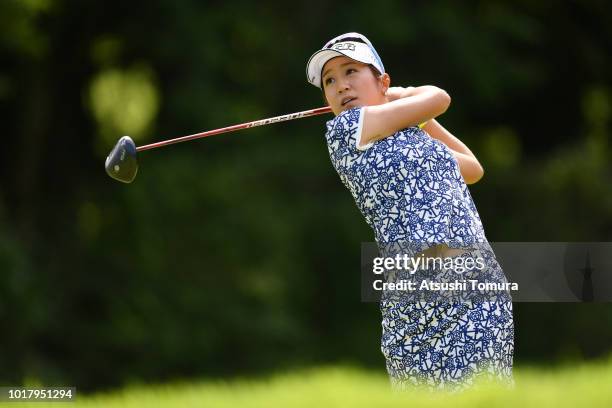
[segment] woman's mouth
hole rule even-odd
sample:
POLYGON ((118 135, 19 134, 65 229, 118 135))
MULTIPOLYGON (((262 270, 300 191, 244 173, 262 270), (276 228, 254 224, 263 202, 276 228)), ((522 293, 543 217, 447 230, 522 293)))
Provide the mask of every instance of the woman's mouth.
POLYGON ((344 106, 348 103, 354 101, 352 100, 358 99, 355 97, 347 97, 343 99, 342 98, 341 105, 344 106))

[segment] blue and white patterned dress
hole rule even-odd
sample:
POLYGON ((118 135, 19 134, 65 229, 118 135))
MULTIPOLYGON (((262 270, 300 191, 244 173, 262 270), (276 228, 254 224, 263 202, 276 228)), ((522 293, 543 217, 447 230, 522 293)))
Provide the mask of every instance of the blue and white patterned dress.
MULTIPOLYGON (((342 181, 352 194, 358 207, 374 231, 376 241, 381 251, 390 244, 401 242, 417 242, 431 245, 444 244, 454 248, 478 247, 477 255, 486 259, 485 278, 491 281, 506 282, 505 277, 487 241, 479 215, 453 155, 446 145, 430 136, 418 127, 407 128, 369 145, 358 148, 363 117, 363 108, 355 107, 341 113, 327 124, 326 140, 332 162, 342 181)), ((482 376, 513 384, 512 372, 514 341, 512 303, 508 292, 493 301, 452 303, 446 302, 405 301, 383 298, 380 303, 382 318, 381 350, 386 360, 386 366, 393 386, 400 389, 412 385, 424 385, 429 388, 460 389, 472 384, 474 379, 482 376)))

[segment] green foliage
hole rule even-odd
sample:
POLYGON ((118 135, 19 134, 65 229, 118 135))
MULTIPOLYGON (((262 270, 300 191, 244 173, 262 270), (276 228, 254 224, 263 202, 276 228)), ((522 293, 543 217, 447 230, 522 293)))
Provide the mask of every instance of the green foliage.
POLYGON ((146 67, 137 67, 124 71, 113 69, 100 72, 92 81, 89 94, 89 104, 96 120, 97 125, 104 140, 104 150, 112 149, 116 141, 116 134, 124 132, 130 135, 136 143, 140 143, 146 133, 151 127, 151 122, 157 114, 159 103, 159 98, 157 89, 152 78, 151 70, 146 67))

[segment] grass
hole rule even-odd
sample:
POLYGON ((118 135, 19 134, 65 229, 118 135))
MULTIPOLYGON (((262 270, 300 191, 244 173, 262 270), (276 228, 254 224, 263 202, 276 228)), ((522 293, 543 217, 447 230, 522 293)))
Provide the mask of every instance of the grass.
POLYGON ((395 392, 391 391, 385 372, 373 372, 347 367, 326 367, 281 374, 265 379, 242 379, 229 382, 212 381, 159 385, 133 386, 108 394, 80 395, 75 403, 6 403, 7 406, 40 408, 44 406, 77 408, 84 407, 116 408, 157 407, 241 407, 302 407, 306 408, 351 407, 488 407, 556 407, 612 407, 612 358, 606 361, 547 369, 532 367, 514 368, 516 388, 508 389, 486 385, 457 394, 429 393, 423 391, 395 392))

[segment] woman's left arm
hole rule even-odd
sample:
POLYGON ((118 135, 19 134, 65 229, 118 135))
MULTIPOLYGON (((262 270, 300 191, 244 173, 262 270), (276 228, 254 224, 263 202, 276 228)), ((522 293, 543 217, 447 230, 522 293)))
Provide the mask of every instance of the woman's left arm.
POLYGON ((477 182, 482 178, 484 171, 476 157, 471 151, 463 142, 453 135, 434 119, 430 119, 423 128, 430 136, 442 142, 450 149, 457 161, 462 175, 466 184, 473 184, 477 182))
MULTIPOLYGON (((453 135, 441 125, 435 119, 431 119, 421 128, 431 136, 437 139, 446 145, 450 149, 457 161, 460 169, 461 174, 467 184, 473 184, 479 181, 484 176, 484 171, 476 157, 471 151, 463 142, 453 135)), ((412 96, 415 89, 414 87, 389 87, 386 93, 387 99, 391 101, 401 98, 412 96)))

